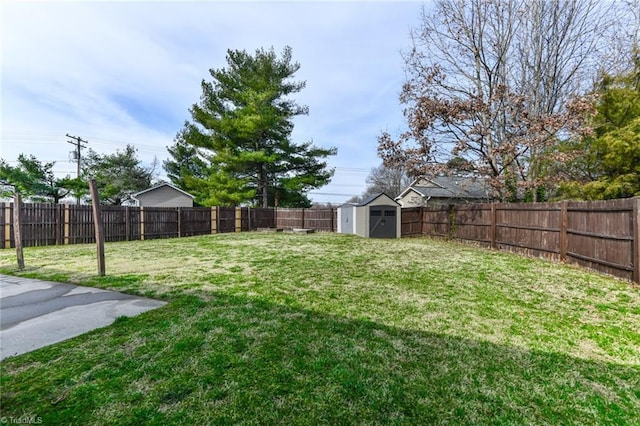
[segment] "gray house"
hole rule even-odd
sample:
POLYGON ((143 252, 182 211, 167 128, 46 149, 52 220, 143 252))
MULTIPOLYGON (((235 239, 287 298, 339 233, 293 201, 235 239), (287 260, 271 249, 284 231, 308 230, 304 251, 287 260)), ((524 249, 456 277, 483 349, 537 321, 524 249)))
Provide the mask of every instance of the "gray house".
POLYGON ((145 207, 193 207, 194 196, 168 183, 163 183, 131 195, 131 197, 136 206, 145 207))
POLYGON ((479 177, 453 176, 440 176, 430 179, 422 177, 415 180, 399 195, 394 199, 403 207, 420 207, 430 205, 457 204, 479 202, 488 202, 492 200, 492 189, 487 180, 479 177))

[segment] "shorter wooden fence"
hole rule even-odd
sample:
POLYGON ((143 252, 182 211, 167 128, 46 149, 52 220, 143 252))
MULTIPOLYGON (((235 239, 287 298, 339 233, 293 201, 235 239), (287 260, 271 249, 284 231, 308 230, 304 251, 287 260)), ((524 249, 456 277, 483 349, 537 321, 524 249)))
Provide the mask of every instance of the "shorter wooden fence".
POLYGON ((549 258, 575 264, 640 283, 640 197, 607 201, 581 202, 533 203, 504 204, 500 203, 482 204, 452 205, 435 208, 411 208, 402 210, 402 236, 438 236, 476 242, 487 247, 549 258))
MULTIPOLYGON (((311 228, 317 231, 336 232, 336 209, 286 209, 234 207, 187 208, 125 207, 103 206, 101 210, 106 242, 169 238, 232 232, 241 232, 265 228, 311 228)), ((95 243, 94 224, 91 206, 35 203, 24 203, 21 210, 21 222, 23 247, 36 246, 95 243)), ((2 203, 0 210, 0 223, 3 227, 0 248, 15 247, 13 227, 13 203, 2 203)))

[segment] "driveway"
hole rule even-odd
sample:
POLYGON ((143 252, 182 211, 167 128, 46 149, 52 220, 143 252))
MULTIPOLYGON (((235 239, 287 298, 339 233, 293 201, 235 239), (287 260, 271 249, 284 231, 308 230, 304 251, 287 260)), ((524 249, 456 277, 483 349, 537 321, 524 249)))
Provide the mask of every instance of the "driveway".
POLYGON ((166 302, 93 288, 60 283, 0 275, 0 360, 10 356, 21 354, 71 338, 95 329, 112 324, 116 318, 123 316, 131 317, 167 304, 166 302))

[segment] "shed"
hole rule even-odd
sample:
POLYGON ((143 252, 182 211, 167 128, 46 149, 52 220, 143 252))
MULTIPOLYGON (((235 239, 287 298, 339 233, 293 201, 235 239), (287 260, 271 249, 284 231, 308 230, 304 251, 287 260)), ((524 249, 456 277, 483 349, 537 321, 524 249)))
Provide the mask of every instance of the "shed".
POLYGON ((168 183, 163 183, 131 195, 131 198, 135 201, 136 205, 142 207, 193 207, 194 196, 168 183))
POLYGON ((338 207, 337 211, 338 221, 338 233, 351 234, 355 234, 355 228, 354 224, 355 216, 355 211, 357 204, 353 203, 346 203, 338 207))
POLYGON ((401 234, 401 206, 388 195, 381 193, 368 198, 357 204, 348 203, 343 205, 338 208, 338 233, 355 234, 365 238, 400 238, 401 234))

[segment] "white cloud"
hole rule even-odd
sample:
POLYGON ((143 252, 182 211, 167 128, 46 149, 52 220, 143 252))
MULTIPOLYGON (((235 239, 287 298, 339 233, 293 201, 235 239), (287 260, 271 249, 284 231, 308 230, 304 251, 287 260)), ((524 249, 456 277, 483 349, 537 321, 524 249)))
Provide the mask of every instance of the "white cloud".
MULTIPOLYGON (((391 2, 224 2, 64 2, 38 3, 10 1, 2 4, 2 131, 0 157, 14 161, 19 153, 34 154, 44 161, 58 160, 57 169, 63 174, 76 169, 74 165, 64 161, 71 146, 66 144, 65 132, 89 139, 92 148, 99 152, 109 152, 131 143, 137 146, 144 161, 166 158, 166 148, 188 117, 188 107, 199 100, 201 79, 209 77, 208 69, 225 67, 226 49, 282 48, 289 44, 301 68, 296 77, 307 82, 307 87, 294 98, 310 107, 310 116, 297 118, 294 136, 299 141, 312 140, 322 146, 337 146, 340 154, 330 160, 330 165, 338 168, 333 183, 317 192, 358 194, 362 192, 367 171, 379 163, 376 154, 376 136, 384 129, 395 131, 403 121, 397 98, 403 78, 400 50, 409 45, 409 28, 417 23, 420 4, 391 2)), ((320 201, 341 201, 344 197, 318 195, 313 198, 320 201)))

